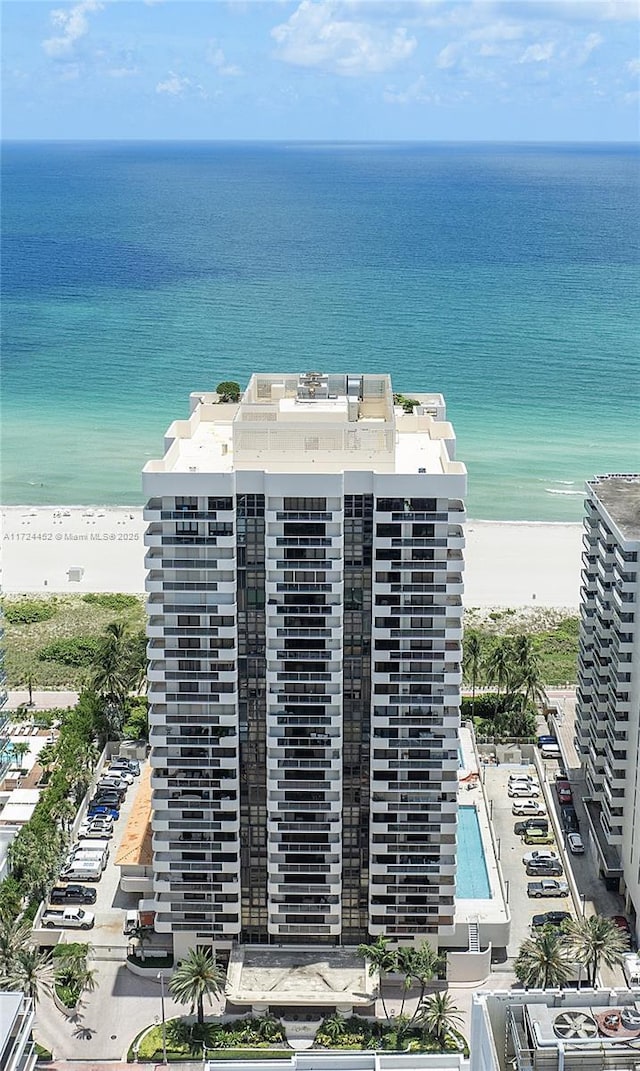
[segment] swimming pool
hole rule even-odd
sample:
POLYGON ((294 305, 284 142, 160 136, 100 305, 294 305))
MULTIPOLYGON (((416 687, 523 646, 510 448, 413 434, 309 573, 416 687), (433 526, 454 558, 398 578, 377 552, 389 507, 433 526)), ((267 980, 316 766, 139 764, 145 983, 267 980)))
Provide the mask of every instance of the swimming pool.
POLYGON ((458 842, 456 888, 456 899, 491 899, 492 897, 478 817, 476 808, 471 806, 460 806, 458 813, 458 842))

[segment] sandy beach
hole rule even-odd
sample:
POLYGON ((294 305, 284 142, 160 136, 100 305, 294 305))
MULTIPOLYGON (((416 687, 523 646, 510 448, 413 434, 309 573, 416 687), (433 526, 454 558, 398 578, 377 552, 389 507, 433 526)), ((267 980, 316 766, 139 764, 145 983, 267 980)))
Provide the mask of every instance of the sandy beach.
MULTIPOLYGON (((107 507, 6 507, 2 512, 2 587, 6 594, 27 593, 144 592, 144 527, 142 509, 107 507)), ((574 523, 493 522, 468 520, 466 527, 465 605, 470 608, 539 607, 577 609, 579 601, 582 525, 574 523)))

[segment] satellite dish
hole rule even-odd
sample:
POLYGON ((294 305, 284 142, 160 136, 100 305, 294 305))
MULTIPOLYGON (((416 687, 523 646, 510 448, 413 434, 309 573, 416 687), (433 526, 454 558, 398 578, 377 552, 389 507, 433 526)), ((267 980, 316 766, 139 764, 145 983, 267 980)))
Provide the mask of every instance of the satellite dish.
POLYGON ((559 1037, 565 1039, 583 1039, 596 1037, 598 1033, 598 1027, 592 1016, 584 1012, 575 1010, 562 1012, 555 1019, 553 1025, 554 1033, 559 1037))

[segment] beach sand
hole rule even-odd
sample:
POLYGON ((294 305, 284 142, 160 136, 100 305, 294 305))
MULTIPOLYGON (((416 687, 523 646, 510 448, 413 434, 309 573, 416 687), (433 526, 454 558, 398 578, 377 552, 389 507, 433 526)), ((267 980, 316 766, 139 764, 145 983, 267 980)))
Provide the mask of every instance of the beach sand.
MULTIPOLYGON (((2 511, 3 589, 6 594, 29 593, 144 592, 144 527, 141 509, 106 507, 7 507, 2 511)), ((582 528, 581 524, 475 521, 469 520, 466 525, 465 605, 470 608, 531 607, 565 608, 575 611, 579 605, 582 528)))

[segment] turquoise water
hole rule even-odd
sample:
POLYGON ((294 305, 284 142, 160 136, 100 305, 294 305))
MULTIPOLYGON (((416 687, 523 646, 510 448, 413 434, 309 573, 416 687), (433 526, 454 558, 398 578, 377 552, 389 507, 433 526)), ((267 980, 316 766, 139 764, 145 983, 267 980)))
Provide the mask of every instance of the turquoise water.
POLYGON ((141 467, 161 452, 163 431, 173 419, 187 415, 189 391, 212 389, 221 378, 245 382, 253 370, 307 369, 392 371, 396 389, 444 392, 458 438, 458 456, 469 465, 469 515, 502 519, 577 520, 581 517, 583 481, 597 472, 638 470, 638 445, 638 153, 631 147, 608 146, 107 144, 8 144, 3 151, 3 500, 10 504, 139 504, 141 467))
POLYGON ((491 899, 492 897, 478 817, 475 807, 461 806, 458 811, 458 838, 456 892, 456 899, 491 899))

